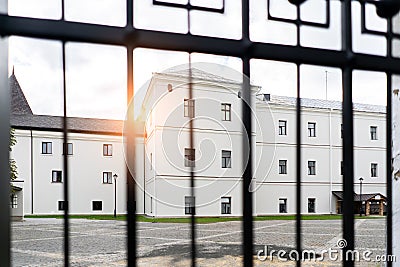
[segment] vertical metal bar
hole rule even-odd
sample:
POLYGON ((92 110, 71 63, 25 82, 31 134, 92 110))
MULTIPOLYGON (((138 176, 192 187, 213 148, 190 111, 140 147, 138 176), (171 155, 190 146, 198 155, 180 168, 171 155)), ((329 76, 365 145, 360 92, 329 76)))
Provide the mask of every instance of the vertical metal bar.
MULTIPOLYGON (((296 165, 296 249, 299 256, 296 261, 296 266, 301 267, 302 244, 301 235, 301 175, 301 115, 301 101, 300 72, 300 64, 296 63, 297 77, 297 82, 296 87, 297 92, 296 107, 296 165)), ((300 46, 300 4, 296 5, 297 17, 296 25, 297 35, 297 46, 300 46)))
MULTIPOLYGON (((386 220, 386 255, 392 255, 392 229, 393 225, 392 220, 392 74, 388 72, 386 73, 387 79, 387 96, 386 119, 386 193, 387 197, 386 220)), ((391 17, 390 19, 387 19, 387 30, 389 38, 386 40, 387 44, 387 58, 392 58, 392 31, 393 33, 392 24, 393 21, 391 17)), ((389 261, 387 263, 387 267, 391 267, 393 262, 389 261)))
POLYGON ((342 3, 342 50, 347 53, 349 62, 347 66, 342 69, 343 95, 343 110, 342 114, 343 124, 343 160, 344 164, 343 187, 344 194, 343 205, 343 238, 347 241, 347 246, 343 248, 343 253, 344 257, 343 266, 348 267, 354 267, 354 262, 352 258, 347 256, 347 252, 354 249, 354 177, 354 171, 353 164, 354 160, 353 149, 353 116, 352 93, 352 67, 350 64, 352 55, 352 33, 351 4, 351 0, 345 0, 342 3))
MULTIPOLYGON (((10 124, 10 91, 8 75, 8 37, 0 38, 0 115, 0 135, 0 212, 1 216, 0 217, 0 265, 6 267, 11 266, 11 262, 10 243, 11 239, 10 226, 10 177, 9 154, 10 124)), ((8 0, 0 0, 0 12, 7 14, 8 0)))
MULTIPOLYGON (((392 229, 393 225, 392 220, 392 144, 391 146, 392 138, 392 104, 391 106, 392 100, 392 76, 388 72, 387 77, 387 99, 386 122, 386 182, 387 186, 386 191, 387 196, 386 219, 386 229, 387 231, 386 236, 387 240, 386 245, 387 246, 386 250, 387 256, 392 255, 392 229)), ((387 262, 387 267, 392 267, 392 261, 387 262)))
MULTIPOLYGON (((64 215, 64 266, 67 267, 69 266, 70 243, 69 240, 69 205, 70 207, 69 198, 69 193, 68 186, 69 182, 68 167, 68 159, 66 151, 63 155, 63 166, 64 172, 63 191, 65 204, 64 215)), ((67 107, 66 80, 66 70, 65 47, 65 42, 62 42, 62 53, 63 75, 63 144, 65 152, 68 141, 67 107)))
MULTIPOLYGON (((190 233, 191 239, 191 266, 194 267, 196 266, 196 225, 195 221, 196 207, 195 192, 194 169, 195 164, 190 164, 190 195, 193 202, 193 209, 191 215, 191 229, 190 233)), ((189 84, 189 101, 193 101, 193 94, 192 71, 192 65, 191 52, 189 47, 189 52, 188 56, 189 62, 189 78, 188 76, 189 84)), ((194 146, 194 135, 193 130, 194 126, 193 124, 194 116, 190 117, 189 124, 189 144, 191 153, 195 153, 194 146)), ((188 4, 189 4, 188 8, 187 13, 188 33, 190 34, 191 25, 190 10, 190 0, 189 0, 188 4)), ((195 155, 193 155, 193 156, 195 160, 195 155)), ((193 109, 193 114, 195 114, 194 111, 193 109)))
POLYGON ((126 27, 132 28, 133 26, 133 0, 127 0, 126 10, 127 18, 126 27))
MULTIPOLYGON (((190 164, 190 194, 192 198, 193 204, 193 211, 191 214, 191 266, 194 267, 196 266, 196 228, 195 219, 196 209, 195 192, 194 169, 194 164, 190 164)), ((189 53, 189 101, 193 101, 193 91, 192 76, 191 53, 189 53)), ((190 151, 194 151, 194 139, 193 126, 194 128, 193 122, 194 118, 192 116, 189 121, 189 141, 190 151)), ((190 30, 190 16, 188 11, 189 28, 190 30)))
MULTIPOLYGON (((347 251, 354 249, 354 189, 353 181, 354 179, 354 173, 353 164, 354 160, 353 155, 353 121, 352 98, 352 70, 347 66, 343 71, 342 75, 343 83, 343 114, 342 112, 343 120, 343 160, 344 164, 343 187, 344 192, 343 207, 343 238, 347 241, 347 246, 343 248, 344 256, 346 256, 347 251)), ((350 266, 354 266, 354 263, 351 258, 344 260, 344 266, 348 267, 350 266)))
POLYGON ((135 156, 135 140, 134 111, 134 103, 133 98, 134 94, 133 59, 133 47, 129 46, 127 48, 127 93, 128 113, 126 124, 127 124, 127 132, 126 136, 127 148, 127 160, 132 168, 126 168, 127 176, 127 192, 128 200, 127 198, 128 221, 128 239, 127 243, 128 247, 128 267, 134 267, 137 265, 136 260, 136 210, 135 206, 136 192, 135 179, 134 181, 135 173, 135 163, 136 165, 135 156))
MULTIPOLYGON (((137 265, 136 258, 136 209, 135 205, 136 193, 136 189, 133 178, 136 174, 131 173, 131 169, 126 166, 127 182, 127 189, 128 229, 127 228, 128 238, 127 242, 128 250, 128 267, 134 267, 137 265)), ((135 156, 135 138, 132 136, 134 131, 132 124, 134 120, 134 105, 133 101, 134 91, 133 62, 133 46, 127 46, 127 98, 128 112, 127 121, 128 127, 127 141, 127 161, 136 165, 135 156)), ((126 28, 133 28, 133 0, 127 0, 126 11, 127 17, 126 28)))
MULTIPOLYGON (((296 113, 296 248, 298 255, 302 255, 301 229, 301 127, 301 112, 300 75, 300 66, 301 65, 297 64, 297 90, 296 113)), ((296 266, 301 266, 301 257, 297 257, 296 266)))
MULTIPOLYGON (((243 157, 243 163, 244 171, 242 177, 242 193, 243 223, 243 262, 245 267, 253 267, 253 218, 252 187, 251 189, 252 181, 252 166, 253 160, 252 155, 253 151, 252 134, 251 94, 250 85, 250 59, 247 54, 242 54, 243 73, 242 114, 242 121, 244 125, 244 130, 242 143, 243 155, 246 155, 245 150, 245 144, 248 144, 248 153, 247 161, 243 157)), ((250 44, 249 31, 249 0, 242 0, 242 38, 246 43, 250 44)))

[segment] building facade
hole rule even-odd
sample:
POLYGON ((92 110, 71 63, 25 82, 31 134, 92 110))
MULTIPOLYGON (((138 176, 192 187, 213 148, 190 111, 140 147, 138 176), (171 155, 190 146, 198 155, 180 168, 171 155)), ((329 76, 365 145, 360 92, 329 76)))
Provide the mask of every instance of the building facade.
MULTIPOLYGON (((180 71, 154 74, 148 86, 137 125, 140 132, 136 140, 136 162, 131 164, 134 168, 137 187, 136 211, 140 214, 158 217, 172 217, 187 216, 194 212, 198 216, 241 216, 241 179, 243 167, 248 161, 248 145, 243 138, 243 124, 241 120, 242 97, 240 83, 193 68, 191 82, 194 94, 189 98, 188 72, 180 71), (191 197, 189 172, 193 168, 195 178, 195 198, 191 197), (193 149, 190 149, 189 123, 192 119, 194 132, 193 149)), ((63 145, 61 117, 33 115, 14 74, 10 77, 13 93, 11 125, 16 129, 17 143, 11 155, 17 162, 20 177, 12 183, 22 189, 24 214, 61 214, 65 206, 62 193, 63 173, 62 162, 64 152, 69 157, 70 197, 69 209, 71 214, 113 213, 115 181, 113 177, 117 173, 117 213, 126 213, 126 164, 124 154, 123 122, 99 119, 69 118, 69 144, 63 145)), ((296 98, 260 94, 261 87, 252 86, 251 108, 253 112, 253 156, 254 176, 252 186, 255 215, 280 214, 295 214, 296 128, 296 98)), ((341 102, 302 98, 302 161, 300 166, 302 175, 302 213, 332 214, 341 212, 339 195, 342 189, 342 173, 341 102)), ((368 203, 360 202, 360 206, 369 207, 368 211, 373 214, 374 196, 381 198, 385 196, 385 106, 354 104, 355 155, 355 202, 359 193, 369 194, 368 203)), ((385 204, 380 200, 376 199, 380 206, 385 204)))

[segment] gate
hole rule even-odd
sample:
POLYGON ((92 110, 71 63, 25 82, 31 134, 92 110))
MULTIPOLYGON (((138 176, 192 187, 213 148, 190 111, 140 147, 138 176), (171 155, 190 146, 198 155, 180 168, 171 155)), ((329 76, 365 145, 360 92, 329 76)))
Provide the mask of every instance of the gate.
MULTIPOLYGON (((268 4, 267 16, 269 20, 282 22, 294 26, 296 30, 297 40, 295 45, 291 46, 252 41, 250 37, 250 0, 243 0, 241 6, 241 38, 236 40, 216 37, 201 36, 190 33, 190 12, 209 12, 222 14, 226 12, 224 0, 220 8, 210 8, 189 3, 180 5, 181 1, 169 1, 153 0, 152 4, 170 8, 187 10, 189 33, 184 34, 135 28, 134 21, 134 2, 143 0, 126 0, 126 26, 122 27, 107 26, 69 21, 64 19, 64 1, 62 1, 62 19, 56 20, 16 17, 7 15, 8 0, 0 0, 0 7, 0 54, 1 58, 0 69, 0 125, 0 184, 0 266, 10 266, 10 245, 9 178, 9 170, 8 161, 9 157, 8 142, 10 123, 10 99, 8 87, 7 37, 11 35, 61 41, 64 73, 64 112, 63 129, 64 143, 68 143, 68 135, 66 111, 65 66, 65 44, 70 41, 123 46, 127 52, 127 94, 129 102, 133 95, 133 49, 137 47, 212 54, 242 58, 243 75, 251 78, 250 59, 263 59, 294 63, 297 67, 297 94, 296 125, 301 125, 301 110, 300 65, 305 64, 340 68, 342 72, 343 98, 342 114, 343 124, 343 215, 343 237, 347 242, 344 252, 354 249, 354 226, 353 201, 354 183, 353 152, 354 142, 352 96, 352 70, 380 71, 387 74, 387 103, 391 103, 392 76, 400 73, 400 60, 392 55, 393 41, 398 40, 400 35, 393 30, 393 18, 398 12, 400 4, 393 0, 341 0, 341 50, 335 50, 302 46, 300 27, 305 26, 315 28, 329 28, 332 20, 330 14, 331 0, 325 2, 326 21, 320 23, 303 20, 300 15, 301 5, 307 0, 287 0, 296 7, 296 18, 290 19, 272 15, 270 5, 273 0, 267 0, 268 4), (358 2, 361 7, 361 21, 362 33, 386 38, 386 57, 353 52, 352 19, 352 2, 358 2), (387 30, 382 32, 369 29, 366 25, 366 5, 375 5, 379 16, 386 20, 387 30)), ((253 170, 251 154, 243 174, 243 222, 243 266, 253 266, 253 210, 252 195, 249 191, 253 170)), ((387 108, 386 138, 387 226, 387 255, 392 254, 392 224, 391 139, 391 104, 387 108)), ((301 127, 296 127, 296 250, 302 251, 302 223, 300 215, 301 205, 301 127)), ((133 180, 128 178, 128 266, 136 266, 136 224, 134 210, 135 193, 133 180)), ((252 125, 250 105, 243 104, 242 120, 245 127, 245 137, 250 143, 250 153, 252 146, 251 129, 252 125)), ((68 208, 66 208, 64 219, 64 250, 65 266, 69 266, 69 229, 68 208)), ((195 222, 192 214, 191 233, 192 266, 195 266, 196 253, 195 222)), ((68 203, 68 157, 64 155, 64 168, 65 172, 64 193, 66 203, 68 203)), ((243 85, 242 102, 250 101, 250 90, 249 81, 245 81, 243 85)), ((345 266, 354 266, 354 262, 350 259, 342 264, 345 266)), ((134 154, 132 150, 127 157, 134 160, 134 154)), ((133 138, 128 138, 128 144, 133 144, 133 138)), ((191 177, 193 187, 193 171, 191 177)), ((297 266, 302 265, 298 260, 297 266)))

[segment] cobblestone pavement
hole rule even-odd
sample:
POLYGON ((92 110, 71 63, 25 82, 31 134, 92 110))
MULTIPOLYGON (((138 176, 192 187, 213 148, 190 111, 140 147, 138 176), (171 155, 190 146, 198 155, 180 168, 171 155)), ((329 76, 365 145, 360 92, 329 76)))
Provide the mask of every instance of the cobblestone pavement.
MULTIPOLYGON (((118 221, 102 221, 73 219, 71 223, 70 239, 71 245, 71 266, 126 266, 126 222, 118 221)), ((12 228, 12 248, 13 266, 62 266, 63 260, 63 227, 62 220, 56 219, 27 219, 26 221, 13 223, 12 228)), ((138 223, 138 242, 139 266, 188 266, 190 254, 190 226, 186 224, 158 223, 138 223)), ((241 266, 241 221, 217 223, 197 225, 198 261, 198 266, 241 266)), ((295 221, 256 221, 254 225, 255 231, 254 240, 256 252, 264 249, 268 244, 268 251, 281 249, 289 253, 294 248, 295 238, 295 221)), ((324 250, 337 249, 337 244, 341 237, 341 220, 328 220, 326 221, 303 221, 303 243, 305 249, 315 250, 319 257, 324 250)), ((371 260, 377 255, 384 254, 385 242, 385 219, 358 219, 356 223, 356 248, 361 252, 368 250, 372 251, 371 260)), ((255 256, 255 266, 295 266, 292 261, 279 261, 275 255, 272 262, 269 257, 263 262, 255 256)), ((340 261, 322 261, 309 260, 304 262, 306 266, 341 266, 340 261)), ((360 266, 382 266, 377 262, 364 262, 356 264, 360 266)))

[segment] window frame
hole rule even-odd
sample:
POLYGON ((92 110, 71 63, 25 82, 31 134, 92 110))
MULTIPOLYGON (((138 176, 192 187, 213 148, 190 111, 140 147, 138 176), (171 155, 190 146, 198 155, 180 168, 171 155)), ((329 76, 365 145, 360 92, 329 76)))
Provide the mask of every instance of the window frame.
POLYGON ((378 140, 377 126, 370 126, 370 140, 375 141, 373 140, 378 140))
POLYGON ((232 209, 231 211, 232 206, 231 197, 221 197, 221 214, 232 214, 232 209), (224 200, 229 200, 226 202, 222 201, 224 200))
POLYGON ((16 193, 12 193, 10 196, 10 208, 13 209, 17 209, 18 207, 18 195, 16 193))
POLYGON ((195 100, 193 99, 184 99, 184 117, 193 118, 195 117, 195 100))
POLYGON ((340 175, 344 175, 344 164, 342 160, 340 163, 340 175))
POLYGON ((286 136, 287 134, 287 120, 279 120, 278 123, 278 135, 282 136, 286 136), (283 125, 280 124, 283 123, 283 125))
POLYGON ((224 168, 232 168, 232 155, 231 150, 222 150, 221 153, 221 167, 224 168), (227 156, 227 153, 229 153, 229 156, 227 156), (224 154, 225 152, 225 156, 224 154))
POLYGON ((374 178, 378 177, 378 163, 377 163, 374 162, 370 164, 370 174, 372 178, 374 178))
POLYGON ((316 198, 308 198, 308 202, 307 209, 308 213, 316 213, 316 198), (311 209, 309 208, 312 207, 311 209), (311 205, 313 206, 310 206, 311 205))
POLYGON ((279 213, 285 213, 289 212, 286 210, 288 210, 287 207, 287 198, 279 198, 278 201, 278 209, 279 213), (280 202, 283 201, 283 203, 280 202))
POLYGON ((62 175, 62 170, 52 170, 52 175, 51 179, 52 183, 61 183, 63 182, 62 175), (55 174, 57 175, 55 180, 54 177, 55 177, 54 174, 55 174), (60 175, 58 178, 58 174, 60 174, 60 175))
POLYGON ((195 149, 193 148, 184 148, 184 166, 187 167, 195 167, 195 163, 196 159, 195 154, 195 149))
POLYGON ((316 175, 316 161, 314 160, 309 160, 308 163, 308 175, 316 175))
POLYGON ((73 143, 69 143, 65 144, 64 142, 63 147, 63 155, 65 155, 65 150, 66 152, 67 150, 67 154, 66 155, 71 156, 69 155, 73 155, 73 143), (71 147, 71 151, 70 149, 71 147))
POLYGON ((52 142, 42 141, 41 146, 41 154, 45 155, 49 155, 53 154, 52 151, 52 142))
POLYGON ((59 202, 58 200, 58 211, 64 211, 66 208, 66 203, 68 203, 64 200, 60 200, 59 202))
POLYGON ((278 174, 287 174, 287 160, 279 160, 278 163, 278 174), (283 164, 280 163, 285 163, 283 164))
POLYGON ((316 122, 308 122, 308 137, 316 137, 316 122))
POLYGON ((113 154, 113 145, 111 144, 103 144, 103 156, 107 157, 111 157, 113 154))
POLYGON ((231 103, 221 103, 221 109, 222 121, 230 121, 232 120, 231 115, 232 108, 231 103))
POLYGON ((96 201, 92 201, 92 211, 103 211, 103 201, 95 200, 96 201), (96 204, 98 205, 99 203, 101 208, 100 209, 96 208, 95 210, 95 204, 96 204))
POLYGON ((195 214, 195 197, 193 196, 184 196, 185 210, 184 208, 185 215, 188 215, 195 214))
POLYGON ((106 171, 104 172, 103 173, 103 178, 102 180, 103 184, 113 184, 112 180, 113 176, 112 178, 112 172, 106 171), (107 175, 106 179, 105 180, 105 175, 107 175))

